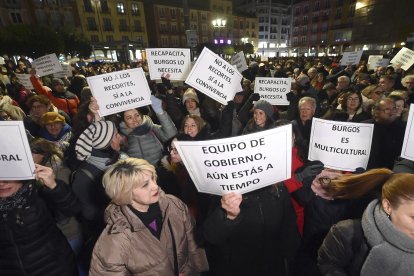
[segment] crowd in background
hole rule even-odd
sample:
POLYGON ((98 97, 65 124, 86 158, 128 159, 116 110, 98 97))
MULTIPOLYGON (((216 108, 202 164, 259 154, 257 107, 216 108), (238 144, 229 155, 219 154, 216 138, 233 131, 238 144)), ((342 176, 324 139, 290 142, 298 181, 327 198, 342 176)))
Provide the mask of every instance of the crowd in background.
POLYGON ((401 258, 393 275, 408 275, 414 265, 414 223, 405 221, 401 208, 414 203, 414 161, 400 158, 410 105, 414 103, 414 71, 403 71, 400 65, 370 69, 363 58, 358 65, 341 66, 339 57, 321 57, 273 58, 265 62, 253 59, 248 61, 248 69, 243 71, 242 90, 225 106, 181 82, 171 82, 166 74, 159 82, 147 79, 152 93, 151 105, 100 118, 98 101, 93 96, 86 80, 90 76, 141 67, 148 72, 146 61, 131 64, 86 62, 82 59, 71 64, 73 75, 60 78, 49 76, 40 78, 23 55, 16 63, 8 58, 1 68, 0 85, 0 120, 23 121, 36 165, 36 181, 20 181, 16 184, 0 180, 0 246, 0 275, 108 275, 286 275, 378 275, 396 265, 392 260, 382 263, 383 258, 401 258), (220 197, 198 192, 175 146, 174 141, 198 141, 238 136, 265 130, 287 124, 293 124, 292 173, 290 179, 243 195, 230 193, 220 197), (355 172, 344 172, 325 168, 321 162, 307 160, 313 118, 345 122, 374 124, 374 130, 369 160, 366 170, 355 168, 355 172), (255 77, 292 78, 291 90, 287 95, 289 106, 273 106, 254 92, 255 77), (29 90, 20 83, 16 74, 29 74, 34 90, 29 90))

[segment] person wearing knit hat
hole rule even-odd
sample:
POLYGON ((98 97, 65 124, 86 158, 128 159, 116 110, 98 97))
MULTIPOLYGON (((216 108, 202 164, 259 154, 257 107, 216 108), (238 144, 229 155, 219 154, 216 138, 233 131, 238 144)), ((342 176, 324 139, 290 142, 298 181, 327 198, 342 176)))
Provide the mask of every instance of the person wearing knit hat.
POLYGON ((183 95, 183 103, 185 106, 185 107, 189 114, 191 114, 200 115, 199 104, 200 103, 197 94, 194 89, 190 88, 188 88, 183 95))
POLYGON ((108 148, 111 144, 113 139, 117 133, 116 127, 114 123, 110 121, 99 121, 92 124, 81 134, 76 142, 75 151, 79 160, 87 160, 91 155, 93 149, 104 149, 108 148))
POLYGON ((63 80, 62 80, 59 78, 53 78, 51 82, 51 85, 52 89, 56 86, 60 86, 58 85, 64 86, 64 84, 63 80))
POLYGON ((39 131, 39 136, 45 139, 56 143, 63 152, 69 146, 69 141, 72 136, 71 127, 65 122, 65 118, 57 112, 47 112, 42 115, 40 120, 42 128, 39 131))
POLYGON ((274 111, 272 105, 268 102, 264 100, 258 100, 254 105, 253 110, 259 109, 263 111, 265 113, 268 118, 272 117, 274 111))
POLYGON ((253 109, 253 118, 250 119, 243 131, 243 134, 246 134, 263 130, 271 128, 274 123, 274 122, 272 117, 274 112, 272 105, 268 102, 264 100, 259 100, 254 104, 253 109))

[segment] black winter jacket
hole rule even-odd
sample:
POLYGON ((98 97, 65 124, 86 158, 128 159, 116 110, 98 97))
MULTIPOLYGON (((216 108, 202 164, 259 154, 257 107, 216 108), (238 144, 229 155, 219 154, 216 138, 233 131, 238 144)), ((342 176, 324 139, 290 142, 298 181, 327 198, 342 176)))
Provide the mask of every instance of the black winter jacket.
POLYGON ((67 216, 73 215, 79 211, 79 206, 76 196, 70 191, 70 186, 58 181, 56 188, 52 190, 46 188, 38 191, 35 186, 26 204, 20 209, 15 209, 1 213, 0 220, 0 275, 18 276, 51 275, 68 276, 77 275, 77 269, 74 255, 69 244, 61 231, 57 228, 56 223, 47 205, 52 202, 54 206, 67 216))

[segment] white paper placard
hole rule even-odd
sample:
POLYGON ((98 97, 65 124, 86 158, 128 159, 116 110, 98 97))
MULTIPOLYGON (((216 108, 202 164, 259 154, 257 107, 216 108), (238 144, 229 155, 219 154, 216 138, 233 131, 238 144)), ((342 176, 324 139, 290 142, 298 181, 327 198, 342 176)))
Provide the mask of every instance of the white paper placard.
POLYGON ((170 74, 169 80, 173 80, 182 81, 186 79, 188 75, 191 70, 191 54, 190 49, 168 48, 146 48, 146 54, 148 61, 149 71, 151 80, 157 80, 161 79, 161 74, 170 74))
POLYGON ((383 55, 370 55, 368 58, 368 69, 370 70, 374 70, 379 66, 381 66, 381 62, 383 58, 383 55))
POLYGON ((31 81, 30 80, 31 74, 16 74, 17 77, 19 81, 26 89, 30 89, 30 90, 34 89, 34 88, 31 81))
POLYGON ((287 98, 286 94, 290 92, 291 88, 291 78, 276 78, 260 77, 256 77, 255 82, 254 89, 254 93, 258 93, 261 99, 267 101, 273 105, 288 105, 290 104, 287 98))
POLYGON ((207 48, 204 48, 187 78, 185 82, 196 89, 224 105, 227 105, 227 102, 233 99, 236 93, 242 91, 241 83, 242 75, 230 64, 207 48))
POLYGON ((405 47, 403 47, 395 56, 391 61, 392 64, 400 64, 402 69, 406 71, 414 64, 414 51, 409 49, 405 47))
POLYGON ((244 71, 248 69, 248 68, 244 54, 244 52, 242 51, 238 53, 231 58, 230 63, 237 68, 237 70, 241 73, 244 71))
POLYGON ((23 180, 34 179, 34 173, 35 167, 27 137, 25 129, 22 121, 0 121, 0 180, 23 180))
POLYGON ((54 77, 61 78, 68 77, 72 77, 73 75, 72 68, 70 64, 66 63, 61 63, 62 69, 64 69, 60 72, 54 74, 54 77))
POLYGON ((242 194, 291 178, 292 138, 292 125, 286 125, 280 127, 247 135, 239 136, 223 139, 204 141, 176 141, 175 145, 191 177, 199 192, 221 195, 231 192, 236 192, 242 194))
POLYGON ((144 72, 142 68, 135 68, 127 70, 119 71, 106 74, 89 77, 88 76, 87 81, 93 95, 97 100, 99 107, 99 115, 104 116, 151 104, 150 98, 151 94, 144 72))
POLYGON ((351 65, 358 64, 362 56, 363 52, 363 50, 359 51, 351 52, 344 52, 341 61, 340 65, 351 65))
POLYGON ((60 72, 63 70, 61 65, 56 55, 57 54, 50 54, 38 58, 36 59, 32 62, 32 68, 33 66, 36 70, 36 74, 40 76, 40 77, 60 72))
POLYGON ((414 104, 411 104, 406 128, 402 150, 401 157, 414 161, 414 104))
POLYGON ((361 167, 365 169, 368 163, 370 153, 374 124, 342 122, 313 118, 312 125, 309 148, 308 160, 318 160, 324 163, 325 167, 345 171, 355 171, 355 169, 361 167))

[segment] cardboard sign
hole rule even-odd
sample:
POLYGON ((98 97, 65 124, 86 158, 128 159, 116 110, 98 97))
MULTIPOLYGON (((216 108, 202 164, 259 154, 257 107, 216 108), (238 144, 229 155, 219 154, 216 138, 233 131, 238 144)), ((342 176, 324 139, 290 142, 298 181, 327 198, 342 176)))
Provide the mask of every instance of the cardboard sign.
POLYGON ((32 62, 32 68, 33 66, 36 70, 36 74, 40 76, 40 77, 60 72, 63 70, 61 65, 56 55, 57 54, 49 54, 36 59, 32 62))
POLYGON ((401 157, 414 161, 414 104, 411 104, 406 128, 402 150, 401 157))
POLYGON ((99 116, 104 116, 147 105, 151 104, 150 98, 151 94, 146 77, 142 68, 137 68, 128 70, 118 71, 106 74, 89 77, 88 76, 87 81, 93 95, 97 100, 99 107, 99 116))
POLYGON ((349 65, 358 64, 360 60, 363 53, 363 50, 359 51, 351 52, 344 52, 341 61, 340 65, 349 65))
POLYGON ((27 89, 31 89, 30 90, 34 89, 34 88, 31 81, 30 80, 31 74, 16 74, 16 76, 21 84, 27 89))
POLYGON ((61 63, 62 69, 62 71, 54 74, 54 77, 61 78, 68 77, 72 77, 73 75, 72 68, 70 64, 66 63, 61 63))
POLYGON ((185 31, 187 40, 187 46, 190 47, 196 47, 198 44, 198 37, 197 30, 187 30, 185 31))
POLYGON ((248 68, 244 54, 244 52, 242 51, 238 53, 231 58, 230 63, 237 68, 237 70, 241 73, 244 71, 248 69, 248 68))
POLYGON ((170 74, 170 80, 176 80, 180 81, 185 80, 189 73, 191 69, 191 56, 190 49, 163 48, 150 48, 146 50, 146 54, 148 62, 150 77, 153 80, 160 80, 162 74, 170 74))
POLYGON ((236 93, 242 91, 241 82, 242 76, 233 66, 217 55, 208 49, 204 48, 187 78, 184 82, 224 105, 227 105, 227 102, 233 99, 236 93))
POLYGON ((375 70, 378 66, 382 66, 380 65, 383 58, 383 55, 370 55, 368 58, 368 69, 371 70, 375 70))
POLYGON ((191 177, 199 192, 221 195, 231 192, 236 192, 242 194, 291 178, 292 138, 292 125, 286 125, 280 127, 252 134, 223 139, 196 142, 194 141, 176 141, 175 145, 191 177))
POLYGON ((34 175, 35 165, 32 156, 24 126, 22 121, 0 121, 0 180, 23 180, 34 179, 34 175))
POLYGON ((271 105, 288 105, 290 104, 287 98, 286 94, 291 91, 291 78, 276 78, 260 77, 256 77, 255 82, 254 89, 254 93, 258 93, 261 99, 268 101, 271 105))
POLYGON ((396 64, 400 64, 402 69, 406 71, 414 64, 414 51, 411 50, 405 47, 403 47, 395 56, 391 61, 391 63, 396 64))
POLYGON ((319 160, 325 164, 325 167, 345 171, 355 171, 355 169, 361 167, 365 169, 368 163, 370 152, 374 125, 372 124, 355 123, 347 122, 339 122, 314 118, 313 119, 310 140, 308 160, 319 160))

